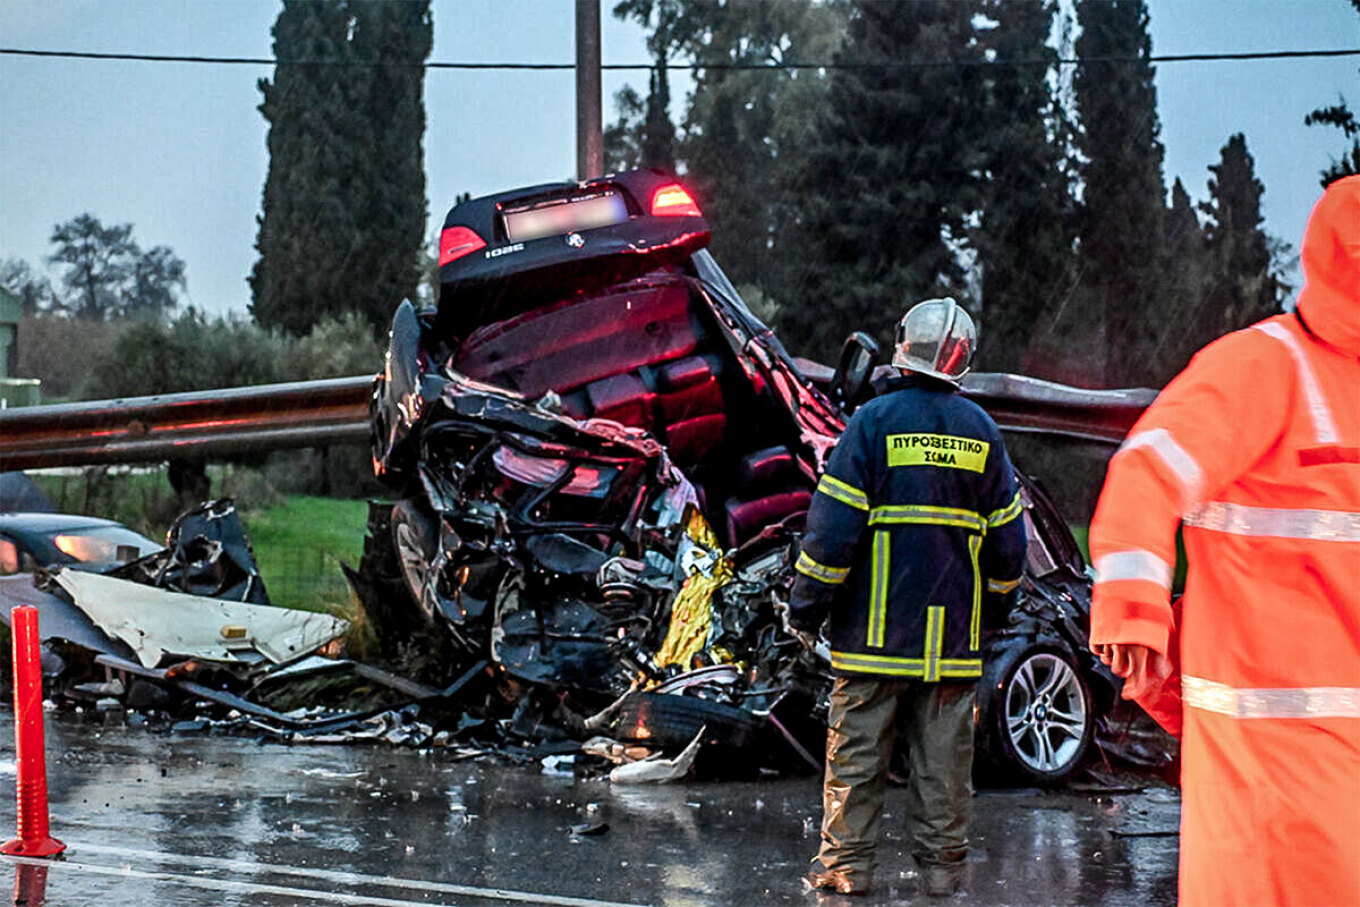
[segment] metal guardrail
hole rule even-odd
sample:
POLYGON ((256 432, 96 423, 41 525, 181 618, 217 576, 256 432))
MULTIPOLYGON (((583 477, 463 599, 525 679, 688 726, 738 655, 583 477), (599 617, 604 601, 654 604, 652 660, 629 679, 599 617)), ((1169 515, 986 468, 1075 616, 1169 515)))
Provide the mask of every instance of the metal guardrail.
MULTIPOLYGON (((372 375, 355 377, 19 408, 0 411, 0 470, 214 458, 250 452, 368 441, 372 375)), ((1045 433, 1116 445, 1156 393, 1150 390, 1087 390, 1011 374, 975 373, 963 380, 964 392, 990 412, 1002 428, 1015 431, 1045 433)), ((800 362, 815 380, 822 377, 814 364, 800 362)))
POLYGON ((343 378, 10 409, 0 412, 0 471, 47 467, 163 461, 173 459, 209 459, 241 453, 342 443, 367 442, 372 375, 343 378))
POLYGON ((1144 388, 1097 390, 1079 388, 1020 375, 1001 373, 974 373, 965 377, 962 383, 964 393, 984 408, 1003 429, 1020 432, 1048 434, 1115 445, 1120 443, 1141 414, 1157 396, 1157 391, 1144 388))

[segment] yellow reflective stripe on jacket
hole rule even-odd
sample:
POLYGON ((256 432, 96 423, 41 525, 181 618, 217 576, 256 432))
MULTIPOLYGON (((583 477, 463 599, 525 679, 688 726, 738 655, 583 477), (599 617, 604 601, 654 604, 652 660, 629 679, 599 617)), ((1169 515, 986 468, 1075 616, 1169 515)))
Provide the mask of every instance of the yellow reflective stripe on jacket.
POLYGON ((870 510, 869 525, 922 524, 952 526, 973 530, 981 533, 986 531, 987 526, 986 522, 979 513, 960 508, 920 505, 884 505, 870 510))
POLYGON ((995 511, 987 517, 986 522, 987 526, 993 528, 1004 525, 1019 516, 1024 510, 1018 490, 1011 502, 1006 506, 995 511))
POLYGON ((799 556, 795 565, 796 571, 811 578, 827 584, 836 585, 843 583, 846 579, 850 571, 850 567, 842 568, 831 567, 815 561, 804 550, 799 556))
MULTIPOLYGON (((877 674, 891 676, 926 678, 926 659, 868 655, 857 653, 838 652, 833 650, 830 655, 833 669, 847 672, 877 674)), ((936 679, 967 679, 981 677, 983 668, 982 658, 948 659, 937 659, 936 668, 936 679)))
POLYGON ((982 542, 982 536, 970 536, 968 540, 970 561, 973 575, 972 596, 969 638, 970 649, 976 651, 980 646, 980 635, 982 592, 982 580, 979 554, 982 542))
POLYGON ((943 645, 945 614, 944 606, 931 606, 926 609, 925 657, 924 680, 933 682, 940 679, 940 667, 943 645))
POLYGON ((872 580, 867 632, 867 646, 881 649, 884 645, 886 624, 888 591, 890 577, 891 545, 890 533, 880 530, 873 534, 871 557, 871 576, 872 580))
POLYGON ((989 579, 987 585, 988 591, 994 593, 1005 594, 1017 589, 1021 582, 1021 578, 1007 581, 993 580, 989 579))
POLYGON ((867 495, 855 487, 828 474, 824 474, 819 481, 815 491, 825 494, 835 500, 860 510, 869 510, 869 501, 867 495))

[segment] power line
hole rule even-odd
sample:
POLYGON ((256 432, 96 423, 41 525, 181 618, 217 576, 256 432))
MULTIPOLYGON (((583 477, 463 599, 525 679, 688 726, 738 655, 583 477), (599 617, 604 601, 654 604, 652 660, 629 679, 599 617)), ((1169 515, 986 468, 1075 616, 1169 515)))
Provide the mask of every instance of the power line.
MULTIPOLYGON (((736 70, 740 71, 845 70, 987 66, 993 67, 1046 66, 1076 66, 1097 64, 1211 62, 1360 56, 1360 48, 1254 52, 1157 55, 1146 57, 1108 57, 1013 60, 1002 61, 976 60, 776 63, 671 63, 665 68, 678 71, 709 70, 736 70)), ((347 61, 305 60, 283 61, 272 58, 119 53, 13 48, 0 48, 0 55, 85 60, 231 65, 278 66, 282 65, 415 66, 433 70, 549 71, 574 70, 575 63, 485 62, 487 63, 429 61, 419 64, 382 61, 347 61)), ((654 63, 603 64, 600 69, 610 71, 649 71, 656 68, 654 63)))

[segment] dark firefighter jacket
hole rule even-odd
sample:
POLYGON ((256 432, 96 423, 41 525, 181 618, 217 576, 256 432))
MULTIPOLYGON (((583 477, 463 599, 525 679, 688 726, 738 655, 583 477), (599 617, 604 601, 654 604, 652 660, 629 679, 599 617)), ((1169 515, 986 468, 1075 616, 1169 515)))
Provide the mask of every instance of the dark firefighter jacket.
POLYGON ((865 404, 852 416, 829 461, 812 502, 790 602, 790 624, 815 633, 829 612, 832 666, 835 673, 914 677, 929 681, 975 678, 982 674, 981 637, 984 605, 1000 607, 1020 581, 1026 544, 1017 485, 998 427, 982 409, 941 381, 915 376, 892 379, 886 393, 865 404))

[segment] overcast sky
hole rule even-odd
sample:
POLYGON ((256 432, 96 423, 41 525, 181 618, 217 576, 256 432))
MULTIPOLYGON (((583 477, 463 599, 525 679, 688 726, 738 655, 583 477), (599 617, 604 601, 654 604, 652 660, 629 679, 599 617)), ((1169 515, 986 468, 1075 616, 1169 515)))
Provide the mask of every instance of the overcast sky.
MULTIPOLYGON (((271 66, 95 61, 0 56, 0 258, 18 257, 41 266, 53 225, 87 211, 107 224, 131 222, 141 246, 169 245, 187 264, 190 301, 207 312, 245 311, 262 188, 268 164, 256 80, 273 75, 271 66)), ((1339 129, 1302 126, 1304 113, 1345 96, 1354 110, 1360 102, 1360 57, 1303 60, 1162 63, 1156 74, 1168 188, 1178 175, 1196 200, 1205 198, 1208 171, 1229 135, 1243 131, 1265 186, 1266 230, 1297 246, 1309 210, 1319 194, 1318 173, 1347 147, 1339 129)), ((572 176, 575 165, 573 72, 431 71, 426 75, 427 132, 425 142, 431 239, 456 192, 480 194, 572 176)), ((0 0, 0 47, 211 56, 268 57, 272 52, 270 30, 280 7, 276 0, 0 0)), ((1154 55, 1360 48, 1360 19, 1348 0, 1149 0, 1154 55)), ((573 62, 573 0, 434 0, 434 62, 573 62)), ((603 62, 646 63, 642 32, 609 16, 613 0, 604 0, 603 62)), ((616 119, 611 96, 627 80, 645 90, 646 73, 605 73, 605 120, 616 119)))

